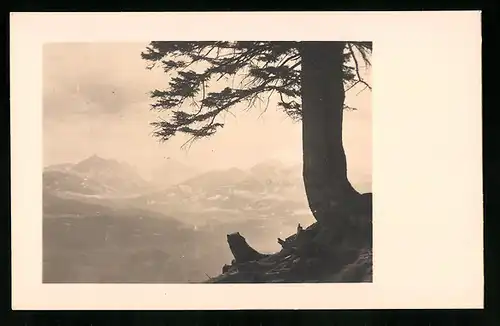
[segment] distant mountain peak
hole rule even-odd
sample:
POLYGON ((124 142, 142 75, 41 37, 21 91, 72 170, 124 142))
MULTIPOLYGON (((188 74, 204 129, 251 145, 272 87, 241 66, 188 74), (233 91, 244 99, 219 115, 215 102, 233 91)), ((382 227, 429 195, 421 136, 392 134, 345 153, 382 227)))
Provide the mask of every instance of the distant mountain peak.
POLYGON ((103 161, 107 160, 103 158, 96 154, 94 154, 92 155, 85 160, 88 160, 103 161))
POLYGON ((101 157, 96 154, 94 154, 90 156, 77 163, 77 165, 88 164, 98 164, 107 162, 108 160, 101 157))
POLYGON ((128 166, 128 164, 121 163, 118 161, 114 159, 110 159, 104 158, 95 154, 93 154, 93 155, 81 161, 74 166, 78 169, 96 168, 105 167, 109 167, 128 166))
POLYGON ((138 172, 137 168, 125 162, 120 162, 115 159, 108 159, 94 154, 89 157, 73 165, 70 169, 66 169, 66 172, 75 174, 79 177, 86 181, 90 180, 92 182, 101 184, 105 188, 115 189, 120 192, 134 192, 149 187, 148 182, 143 179, 138 172))

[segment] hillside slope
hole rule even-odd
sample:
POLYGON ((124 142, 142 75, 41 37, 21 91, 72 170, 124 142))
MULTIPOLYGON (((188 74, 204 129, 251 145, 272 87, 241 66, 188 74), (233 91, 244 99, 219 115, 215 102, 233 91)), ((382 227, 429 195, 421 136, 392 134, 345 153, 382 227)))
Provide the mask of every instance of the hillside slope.
POLYGON ((130 208, 118 208, 104 203, 100 205, 83 202, 75 199, 62 198, 46 193, 44 197, 43 241, 43 282, 50 283, 178 283, 201 282, 206 278, 206 274, 215 272, 223 262, 231 257, 224 243, 224 234, 202 229, 195 230, 189 225, 184 224, 178 220, 158 213, 130 208))

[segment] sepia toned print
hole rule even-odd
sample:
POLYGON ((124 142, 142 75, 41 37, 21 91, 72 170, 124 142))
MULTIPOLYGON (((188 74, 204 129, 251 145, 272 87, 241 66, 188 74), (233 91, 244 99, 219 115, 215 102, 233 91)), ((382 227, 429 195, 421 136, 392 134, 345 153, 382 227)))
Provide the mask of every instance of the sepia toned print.
POLYGON ((357 41, 287 42, 212 41, 185 42, 156 41, 140 43, 46 43, 43 49, 43 283, 269 283, 372 282, 372 217, 371 96, 372 42, 357 41))

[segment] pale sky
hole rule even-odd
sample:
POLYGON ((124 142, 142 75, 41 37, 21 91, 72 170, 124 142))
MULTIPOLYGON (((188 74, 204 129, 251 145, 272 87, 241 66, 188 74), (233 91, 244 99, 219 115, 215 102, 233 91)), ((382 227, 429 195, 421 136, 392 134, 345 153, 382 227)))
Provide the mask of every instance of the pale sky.
MULTIPOLYGON (((139 55, 147 47, 146 43, 73 43, 45 45, 43 62, 44 156, 44 165, 79 161, 93 154, 130 162, 143 170, 158 164, 169 157, 199 168, 224 168, 234 166, 244 168, 269 158, 278 158, 288 163, 301 163, 301 124, 293 122, 271 102, 267 111, 259 117, 261 110, 257 107, 248 112, 243 111, 244 105, 234 107, 232 111, 236 117, 227 115, 225 128, 221 129, 211 138, 194 143, 188 151, 179 149, 187 138, 180 134, 166 143, 161 144, 151 136, 152 128, 149 123, 162 113, 149 111, 150 98, 147 93, 155 88, 164 89, 169 79, 161 69, 149 70, 145 69, 147 63, 139 55)), ((350 175, 371 175, 372 123, 371 92, 366 90, 358 94, 362 87, 347 93, 347 104, 357 107, 357 111, 346 111, 344 115, 344 143, 347 155, 350 175)))

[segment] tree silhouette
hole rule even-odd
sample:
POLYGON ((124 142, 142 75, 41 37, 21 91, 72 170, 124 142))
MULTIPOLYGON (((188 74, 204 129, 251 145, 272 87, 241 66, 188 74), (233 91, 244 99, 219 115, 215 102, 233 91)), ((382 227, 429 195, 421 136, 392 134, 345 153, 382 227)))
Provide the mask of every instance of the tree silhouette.
MULTIPOLYGON (((153 122, 155 136, 161 141, 166 141, 178 133, 190 134, 190 142, 211 136, 224 126, 222 113, 229 112, 237 104, 245 102, 250 109, 258 101, 265 102, 267 107, 272 96, 279 96, 278 106, 292 119, 302 121, 303 154, 303 177, 309 205, 316 220, 325 225, 331 225, 342 220, 343 214, 351 210, 362 196, 354 190, 347 177, 346 159, 342 141, 343 109, 351 109, 344 104, 345 93, 359 84, 371 89, 370 85, 364 81, 359 72, 361 62, 369 66, 372 47, 372 42, 301 42, 207 41, 187 42, 153 41, 141 55, 149 64, 148 69, 160 66, 171 78, 167 89, 151 91, 151 98, 155 100, 151 109, 169 113, 169 118, 153 122), (240 77, 238 85, 215 90, 210 89, 218 80, 240 77)), ((366 209, 371 213, 371 195, 366 209)))

